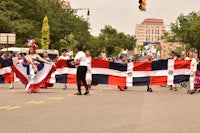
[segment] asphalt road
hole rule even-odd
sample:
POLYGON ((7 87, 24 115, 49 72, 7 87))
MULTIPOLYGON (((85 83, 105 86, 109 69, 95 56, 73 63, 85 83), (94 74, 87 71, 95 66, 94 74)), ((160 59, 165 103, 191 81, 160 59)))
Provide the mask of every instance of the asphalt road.
POLYGON ((23 91, 23 85, 19 84, 15 84, 15 89, 11 90, 7 89, 9 85, 0 84, 0 133, 200 133, 200 106, 199 102, 200 98, 200 93, 196 93, 193 95, 186 94, 186 89, 180 89, 176 92, 172 91, 165 87, 154 87, 154 93, 146 93, 146 87, 132 87, 125 91, 124 92, 118 91, 116 86, 99 85, 90 90, 91 94, 87 96, 75 96, 72 94, 76 92, 76 85, 68 85, 68 90, 62 90, 63 85, 59 84, 54 85, 54 87, 49 89, 44 89, 36 94, 28 94, 23 91))

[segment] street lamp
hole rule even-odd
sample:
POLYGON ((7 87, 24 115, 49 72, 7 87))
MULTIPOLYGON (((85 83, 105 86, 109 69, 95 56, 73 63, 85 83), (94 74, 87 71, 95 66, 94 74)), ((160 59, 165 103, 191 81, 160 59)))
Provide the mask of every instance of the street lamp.
POLYGON ((73 8, 75 9, 71 9, 76 12, 79 10, 87 10, 87 16, 90 16, 90 12, 89 8, 73 8))

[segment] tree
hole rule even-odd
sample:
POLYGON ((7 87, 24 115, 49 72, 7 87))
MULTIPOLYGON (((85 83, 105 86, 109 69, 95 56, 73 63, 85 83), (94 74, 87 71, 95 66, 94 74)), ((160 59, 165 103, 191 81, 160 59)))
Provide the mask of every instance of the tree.
POLYGON ((200 12, 192 12, 187 15, 182 15, 184 14, 179 15, 177 19, 176 18, 176 22, 171 24, 170 27, 172 33, 171 34, 171 38, 175 38, 171 40, 182 42, 186 44, 191 46, 191 48, 196 48, 198 51, 198 55, 200 55, 200 37, 199 39, 200 33, 200 12))
POLYGON ((137 48, 140 52, 141 56, 143 54, 141 53, 145 50, 146 50, 144 45, 138 45, 137 48))
POLYGON ((42 49, 49 49, 50 39, 50 26, 49 25, 47 16, 45 16, 43 20, 42 33, 42 37, 41 41, 42 49))
POLYGON ((122 49, 122 48, 131 50, 135 47, 136 41, 136 40, 135 36, 133 36, 127 35, 122 32, 119 32, 114 28, 112 26, 106 25, 101 31, 100 35, 92 39, 93 43, 96 40, 96 44, 92 43, 94 44, 92 45, 97 45, 97 47, 95 47, 95 50, 99 49, 98 54, 101 50, 101 52, 104 52, 104 48, 106 53, 109 56, 113 56, 117 55, 117 52, 121 50, 118 49, 122 49))
POLYGON ((33 0, 29 1, 25 0, 0 0, 0 31, 8 33, 16 33, 17 37, 17 46, 25 46, 26 39, 35 39, 37 44, 37 45, 41 46, 41 37, 42 35, 41 28, 43 25, 43 20, 46 15, 48 16, 48 22, 51 27, 50 30, 50 41, 49 48, 60 49, 65 48, 71 44, 67 40, 70 34, 74 35, 75 40, 83 44, 88 41, 90 37, 89 28, 89 23, 81 17, 78 17, 74 12, 70 10, 66 10, 62 8, 62 2, 59 0, 33 0), (65 39, 67 42, 63 43, 65 39), (62 42, 62 45, 59 43, 62 42))

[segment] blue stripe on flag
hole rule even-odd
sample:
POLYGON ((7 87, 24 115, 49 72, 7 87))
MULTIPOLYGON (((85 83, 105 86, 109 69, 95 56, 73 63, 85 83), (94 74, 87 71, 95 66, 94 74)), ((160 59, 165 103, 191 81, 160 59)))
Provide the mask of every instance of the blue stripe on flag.
POLYGON ((56 81, 56 83, 67 83, 67 74, 63 74, 59 75, 55 75, 56 81))
POLYGON ((133 77, 133 86, 143 86, 151 84, 150 83, 150 77, 148 76, 146 77, 133 77))
POLYGON ((152 61, 152 71, 157 70, 167 70, 168 68, 168 60, 159 60, 157 61, 152 61))
POLYGON ((110 62, 110 69, 112 69, 120 71, 127 71, 127 64, 125 63, 120 63, 110 62))
POLYGON ((0 77, 0 83, 4 83, 4 78, 1 74, 0 77))
POLYGON ((174 83, 179 83, 185 81, 189 81, 189 77, 191 76, 187 75, 177 75, 175 76, 174 77, 174 83))
POLYGON ((95 84, 108 84, 108 75, 102 75, 96 74, 92 74, 92 83, 95 84))

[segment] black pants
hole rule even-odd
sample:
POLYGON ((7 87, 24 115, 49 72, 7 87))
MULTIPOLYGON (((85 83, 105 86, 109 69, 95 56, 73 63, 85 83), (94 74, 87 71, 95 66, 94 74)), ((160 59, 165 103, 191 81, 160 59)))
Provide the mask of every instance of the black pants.
POLYGON ((81 92, 81 81, 85 87, 86 90, 88 90, 88 86, 86 82, 86 78, 87 66, 78 66, 77 70, 77 74, 76 75, 77 81, 78 91, 81 92))

